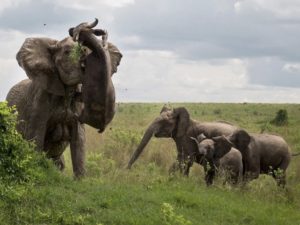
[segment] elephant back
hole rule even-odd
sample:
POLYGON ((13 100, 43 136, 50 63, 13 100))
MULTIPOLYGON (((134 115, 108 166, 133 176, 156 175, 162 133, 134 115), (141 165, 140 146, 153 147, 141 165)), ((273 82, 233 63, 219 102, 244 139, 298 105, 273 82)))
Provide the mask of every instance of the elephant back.
POLYGON ((14 105, 18 107, 19 109, 22 104, 22 102, 26 101, 25 96, 26 96, 31 83, 32 83, 31 80, 28 79, 24 80, 23 80, 18 83, 11 88, 6 97, 6 101, 7 101, 9 106, 14 106, 14 105))

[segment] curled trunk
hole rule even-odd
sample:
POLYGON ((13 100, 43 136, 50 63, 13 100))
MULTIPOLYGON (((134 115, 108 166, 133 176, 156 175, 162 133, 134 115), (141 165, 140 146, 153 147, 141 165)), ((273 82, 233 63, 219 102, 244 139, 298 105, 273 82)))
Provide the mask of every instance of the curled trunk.
POLYGON ((114 88, 111 79, 111 73, 112 75, 110 57, 107 47, 103 46, 102 44, 90 30, 81 30, 79 40, 84 46, 86 46, 93 51, 87 56, 85 64, 85 70, 82 85, 82 99, 84 103, 84 108, 82 113, 79 119, 82 123, 88 124, 95 128, 99 129, 99 132, 103 132, 106 126, 112 119, 114 115, 115 109, 115 97, 114 88))

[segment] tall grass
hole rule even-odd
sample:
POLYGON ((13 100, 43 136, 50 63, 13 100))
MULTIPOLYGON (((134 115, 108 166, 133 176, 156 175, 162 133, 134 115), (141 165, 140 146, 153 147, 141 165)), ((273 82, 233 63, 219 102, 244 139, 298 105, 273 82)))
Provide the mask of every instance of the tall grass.
MULTIPOLYGON (((171 139, 152 139, 131 170, 125 169, 127 162, 141 139, 144 131, 154 118, 158 115, 163 104, 129 104, 119 103, 116 115, 113 121, 102 135, 90 127, 86 127, 87 143, 86 142, 87 158, 86 162, 87 176, 81 180, 73 180, 70 160, 69 149, 65 153, 67 168, 63 173, 49 173, 47 178, 29 189, 13 203, 2 200, 0 194, 0 224, 101 224, 105 225, 112 224, 163 224, 229 224, 288 224, 295 225, 300 224, 300 157, 293 158, 287 173, 288 177, 286 189, 279 188, 270 176, 262 176, 243 187, 237 186, 224 185, 220 177, 211 188, 207 188, 203 178, 203 169, 198 165, 194 165, 189 178, 175 174, 170 176, 167 171, 176 158, 176 147, 171 139)), ((300 105, 280 104, 233 104, 175 103, 174 107, 185 106, 191 114, 192 118, 201 121, 210 121, 223 120, 240 126, 252 132, 265 132, 279 134, 285 138, 294 152, 300 152, 300 119, 299 115, 300 105), (279 127, 270 123, 280 109, 287 109, 289 123, 279 127)))

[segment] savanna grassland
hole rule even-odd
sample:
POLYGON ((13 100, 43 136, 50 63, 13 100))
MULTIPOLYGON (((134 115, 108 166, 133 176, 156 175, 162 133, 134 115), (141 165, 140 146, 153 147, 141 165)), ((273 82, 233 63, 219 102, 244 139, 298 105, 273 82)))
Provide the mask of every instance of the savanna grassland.
MULTIPOLYGON (((163 104, 129 104, 118 103, 117 111, 114 119, 103 134, 98 134, 96 130, 86 127, 87 138, 86 177, 80 180, 73 180, 69 152, 65 153, 67 168, 63 173, 59 173, 53 166, 49 165, 44 174, 33 183, 23 183, 5 187, 1 186, 0 201, 0 224, 61 224, 65 225, 84 224, 108 225, 115 224, 173 225, 178 224, 228 225, 243 224, 258 225, 269 224, 300 225, 300 156, 293 158, 287 173, 287 189, 278 188, 271 177, 263 176, 243 187, 234 187, 223 185, 222 178, 218 179, 212 187, 207 188, 203 179, 203 169, 199 166, 194 164, 189 178, 183 177, 178 174, 170 176, 167 171, 176 157, 175 144, 169 139, 157 139, 153 138, 141 156, 130 171, 124 169, 132 153, 137 146, 146 128, 159 113, 163 104)), ((173 107, 184 106, 188 109, 193 119, 201 121, 209 121, 224 120, 244 128, 251 132, 261 132, 274 133, 283 136, 290 146, 293 152, 300 152, 300 105, 292 104, 240 104, 176 103, 173 107), (271 123, 279 109, 287 109, 288 117, 288 124, 283 126, 276 126, 271 123)))

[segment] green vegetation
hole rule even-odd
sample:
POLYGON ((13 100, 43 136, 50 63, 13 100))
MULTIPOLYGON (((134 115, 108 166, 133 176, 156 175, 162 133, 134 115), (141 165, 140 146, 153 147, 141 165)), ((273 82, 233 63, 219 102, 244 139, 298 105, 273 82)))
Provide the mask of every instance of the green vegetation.
POLYGON ((70 57, 70 58, 74 64, 79 62, 81 56, 83 52, 82 46, 76 42, 72 49, 71 50, 69 57, 70 57))
MULTIPOLYGON (((9 136, 8 132, 0 132, 1 150, 1 160, 10 161, 6 156, 7 148, 2 148, 2 143, 10 142, 14 144, 16 153, 20 154, 21 161, 28 158, 24 174, 31 174, 22 177, 21 183, 11 183, 7 179, 1 180, 0 189, 0 224, 60 224, 64 225, 89 224, 103 225, 116 224, 128 225, 133 224, 157 225, 196 224, 212 225, 255 224, 261 225, 266 224, 287 224, 296 225, 300 224, 300 157, 294 157, 287 172, 287 189, 277 188, 275 181, 269 176, 263 176, 244 187, 234 187, 223 185, 222 179, 217 180, 213 187, 207 188, 203 179, 203 169, 197 165, 193 166, 190 177, 182 177, 178 174, 168 175, 168 168, 176 158, 175 145, 170 139, 153 139, 130 171, 124 169, 132 153, 137 146, 146 128, 159 113, 163 104, 126 104, 118 103, 117 112, 113 121, 101 135, 94 129, 87 127, 87 163, 87 176, 80 180, 73 180, 69 153, 68 149, 65 154, 68 168, 61 174, 46 160, 32 153, 32 144, 27 144, 14 136, 9 136), (18 142, 24 143, 18 149, 18 142)), ((289 144, 293 152, 300 152, 300 119, 299 115, 300 105, 284 104, 208 104, 176 103, 172 107, 185 106, 189 110, 192 118, 201 121, 209 121, 224 120, 242 127, 252 132, 260 132, 263 128, 266 133, 276 133, 284 137, 289 144), (276 126, 269 122, 280 109, 285 109, 289 116, 289 123, 282 126, 276 126)), ((7 127, 3 121, 10 121, 14 125, 14 117, 5 106, 1 104, 0 111, 0 129, 7 127)), ((1 164, 0 172, 1 178, 10 175, 4 171, 1 164)))
POLYGON ((0 184, 10 184, 14 183, 19 184, 30 182, 34 180, 38 180, 45 170, 44 169, 50 167, 47 161, 42 154, 36 154, 33 143, 30 143, 24 140, 20 134, 16 130, 16 116, 14 108, 8 108, 5 102, 0 102, 0 184))
POLYGON ((276 125, 279 126, 287 125, 288 121, 288 115, 287 110, 283 109, 281 109, 276 113, 276 117, 271 121, 271 123, 276 125))

